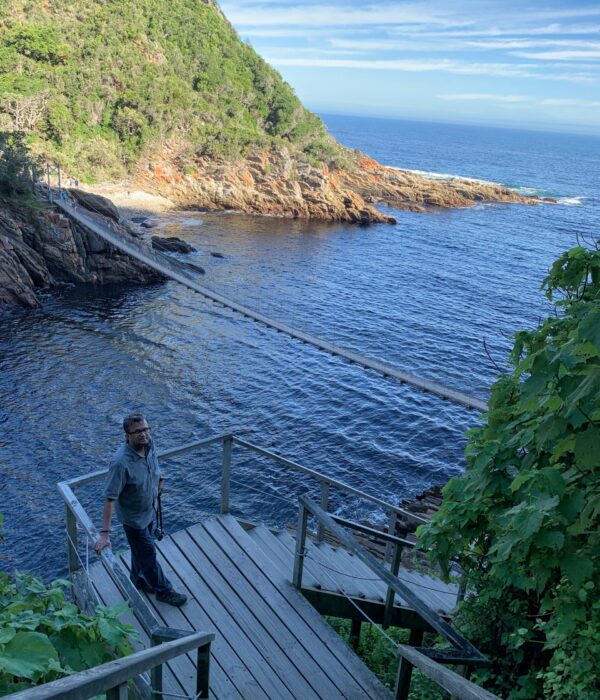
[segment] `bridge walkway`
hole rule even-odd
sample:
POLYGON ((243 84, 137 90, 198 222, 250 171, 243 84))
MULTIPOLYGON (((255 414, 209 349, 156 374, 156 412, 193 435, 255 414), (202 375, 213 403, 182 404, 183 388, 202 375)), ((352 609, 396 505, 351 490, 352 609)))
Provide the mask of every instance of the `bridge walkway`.
POLYGON ((240 313, 245 317, 252 319, 302 342, 309 344, 320 350, 405 384, 447 400, 481 412, 486 410, 487 406, 486 402, 463 392, 447 387, 439 383, 402 370, 388 363, 375 359, 354 351, 338 347, 334 344, 269 317, 213 291, 199 283, 184 265, 166 255, 153 250, 146 244, 131 237, 126 237, 115 228, 110 227, 106 220, 96 216, 79 206, 58 200, 53 203, 68 216, 107 242, 163 274, 200 294, 205 298, 240 313))

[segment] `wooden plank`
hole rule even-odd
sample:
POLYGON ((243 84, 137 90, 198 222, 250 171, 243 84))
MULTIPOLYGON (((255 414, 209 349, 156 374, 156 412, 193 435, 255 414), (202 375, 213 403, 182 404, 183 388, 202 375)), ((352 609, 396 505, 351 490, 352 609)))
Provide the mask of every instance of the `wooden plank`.
MULTIPOLYGON (((354 598, 364 598, 378 602, 383 602, 384 589, 382 584, 367 579, 374 579, 376 575, 361 564, 360 560, 349 556, 347 552, 339 548, 334 548, 327 543, 315 544, 310 541, 307 559, 307 563, 312 563, 312 571, 317 579, 319 586, 322 590, 341 593, 343 589, 346 594, 354 598), (349 572, 350 576, 344 575, 343 572, 349 572), (362 576, 362 581, 354 577, 362 576)), ((289 533, 284 531, 277 537, 291 554, 295 545, 295 539, 289 533)))
MULTIPOLYGON (((173 581, 179 580, 187 589, 191 597, 184 609, 191 623, 196 626, 206 620, 218 631, 215 650, 215 659, 224 669, 239 695, 244 698, 253 698, 274 697, 278 693, 285 693, 285 689, 273 683, 268 672, 265 668, 265 661, 252 646, 250 641, 239 628, 226 609, 215 596, 211 588, 202 577, 207 575, 203 566, 201 575, 193 565, 198 559, 198 552, 188 551, 184 554, 174 540, 161 542, 162 549, 168 563, 164 565, 165 571, 173 581)), ((220 576, 216 571, 216 577, 211 579, 210 584, 218 589, 220 576)))
POLYGON ((291 607, 295 615, 295 631, 302 634, 305 643, 315 657, 327 659, 328 673, 335 673, 337 678, 346 678, 346 682, 351 681, 343 690, 347 697, 353 697, 388 698, 390 694, 363 663, 345 644, 330 626, 290 583, 279 574, 265 554, 231 516, 218 517, 218 523, 233 542, 237 549, 236 557, 241 555, 253 562, 248 574, 263 591, 262 595, 268 599, 272 605, 287 610, 291 607))
MULTIPOLYGON (((100 562, 90 567, 90 577, 94 588, 98 597, 105 606, 115 605, 124 601, 122 595, 106 571, 102 563, 100 562)), ((131 611, 129 611, 119 618, 125 622, 132 625, 139 633, 141 641, 133 644, 134 649, 137 651, 143 648, 147 648, 151 646, 151 640, 131 611)), ((169 662, 163 668, 163 681, 165 690, 175 693, 181 693, 184 689, 177 679, 173 669, 173 662, 169 662)))
MULTIPOLYGON (((179 629, 205 631, 214 631, 217 629, 211 624, 202 620, 198 626, 191 625, 185 610, 158 602, 153 595, 147 595, 146 598, 155 615, 165 626, 179 629)), ((196 684, 196 653, 190 653, 178 659, 174 669, 181 684, 188 694, 194 695, 196 684)), ((219 698, 236 697, 235 688, 231 688, 231 683, 225 671, 215 658, 215 662, 211 667, 210 690, 214 697, 219 698)), ((172 570, 165 565, 169 562, 161 556, 161 565, 167 576, 177 589, 176 583, 172 580, 172 570)), ((211 648, 211 657, 216 657, 219 641, 217 636, 211 648)), ((121 560, 124 566, 129 570, 129 551, 121 556, 121 560)), ((184 607, 188 608, 191 604, 190 600, 184 607)), ((162 552, 159 547, 159 558, 162 552)))
POLYGON ((340 697, 339 692, 328 678, 315 680, 320 674, 320 668, 273 612, 267 602, 250 585, 239 566, 242 562, 233 563, 220 544, 209 535, 209 526, 218 527, 216 521, 212 520, 198 525, 188 530, 187 537, 201 548, 204 556, 222 577, 219 593, 220 598, 232 616, 237 618, 274 672, 287 687, 290 697, 315 699, 323 697, 319 691, 322 684, 333 699, 340 697))
POLYGON ((353 687, 345 668, 334 659, 327 658, 328 650, 320 641, 310 627, 280 595, 276 588, 264 573, 258 569, 252 561, 223 528, 219 524, 220 519, 205 524, 205 528, 226 555, 220 566, 239 571, 238 584, 244 592, 244 597, 251 605, 255 604, 261 611, 261 619, 273 637, 319 697, 330 698, 341 698, 345 689, 353 687))

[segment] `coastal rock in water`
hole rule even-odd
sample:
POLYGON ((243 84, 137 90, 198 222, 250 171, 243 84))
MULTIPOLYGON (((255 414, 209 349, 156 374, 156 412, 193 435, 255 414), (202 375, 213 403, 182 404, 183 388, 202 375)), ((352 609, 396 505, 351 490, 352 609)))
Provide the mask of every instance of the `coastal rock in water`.
MULTIPOLYGON (((47 289, 66 283, 83 283, 110 284, 136 281, 143 284, 160 280, 162 276, 154 270, 128 256, 78 225, 58 211, 51 208, 41 211, 8 201, 0 201, 0 307, 13 303, 32 308, 40 305, 34 292, 38 289, 47 289)), ((123 228, 122 232, 125 237, 127 233, 123 228)))
POLYGON ((215 258, 219 258, 222 259, 225 257, 222 253, 218 252, 214 251, 216 252, 211 252, 210 255, 215 258))
POLYGON ((71 188, 69 193, 75 200, 80 205, 92 212, 113 220, 118 224, 120 219, 119 211, 110 199, 97 194, 90 193, 79 189, 71 188))
POLYGON ((187 253, 195 252, 196 250, 192 245, 176 237, 167 237, 153 236, 151 240, 152 246, 155 250, 168 252, 187 253))
POLYGON ((183 208, 229 210, 260 215, 358 223, 395 223, 395 219, 376 210, 372 204, 384 203, 399 209, 423 211, 439 208, 467 207, 483 201, 531 204, 540 202, 540 198, 523 196, 512 190, 496 184, 456 178, 444 180, 430 178, 414 173, 383 166, 360 152, 348 152, 347 166, 343 168, 316 167, 298 154, 291 155, 285 148, 275 151, 255 151, 242 160, 234 162, 197 154, 192 170, 184 154, 180 155, 176 146, 167 144, 158 152, 153 154, 151 161, 141 164, 133 186, 166 196, 183 208))

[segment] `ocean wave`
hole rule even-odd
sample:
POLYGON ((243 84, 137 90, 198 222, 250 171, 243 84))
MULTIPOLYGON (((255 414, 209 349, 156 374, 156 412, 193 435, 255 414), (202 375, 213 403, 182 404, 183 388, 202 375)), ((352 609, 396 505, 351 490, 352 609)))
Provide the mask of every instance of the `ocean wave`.
POLYGON ((469 177, 455 174, 442 173, 412 169, 395 167, 391 167, 391 169, 416 174, 429 179, 440 180, 459 180, 477 183, 494 185, 498 183, 482 179, 469 177))
POLYGON ((558 204, 561 204, 567 206, 580 206, 584 198, 583 196, 577 196, 575 197, 562 197, 557 200, 558 204))

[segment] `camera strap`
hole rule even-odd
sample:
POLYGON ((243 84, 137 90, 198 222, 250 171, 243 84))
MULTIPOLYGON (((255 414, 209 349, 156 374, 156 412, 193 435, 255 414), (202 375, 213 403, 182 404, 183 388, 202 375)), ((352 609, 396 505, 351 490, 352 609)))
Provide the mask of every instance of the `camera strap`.
POLYGON ((158 494, 157 499, 156 513, 157 525, 157 529, 161 534, 163 531, 163 524, 162 507, 161 496, 162 495, 158 494))

